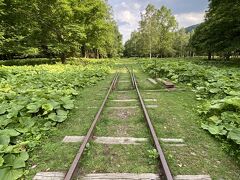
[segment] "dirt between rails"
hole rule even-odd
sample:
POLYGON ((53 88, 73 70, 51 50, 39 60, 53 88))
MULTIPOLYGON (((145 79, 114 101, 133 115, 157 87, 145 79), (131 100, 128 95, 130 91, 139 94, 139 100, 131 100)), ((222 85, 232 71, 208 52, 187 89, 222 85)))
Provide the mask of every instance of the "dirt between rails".
POLYGON ((117 110, 112 110, 110 114, 108 115, 111 117, 115 119, 123 120, 127 120, 132 117, 136 116, 137 112, 136 113, 136 109, 119 109, 117 110))

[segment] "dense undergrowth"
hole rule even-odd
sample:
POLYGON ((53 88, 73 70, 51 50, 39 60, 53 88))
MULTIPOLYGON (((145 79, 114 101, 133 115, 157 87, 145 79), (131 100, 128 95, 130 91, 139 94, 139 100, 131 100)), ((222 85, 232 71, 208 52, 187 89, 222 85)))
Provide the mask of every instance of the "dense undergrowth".
POLYGON ((41 136, 50 135, 50 130, 56 128, 58 123, 61 123, 66 120, 70 110, 74 108, 74 96, 79 94, 79 89, 87 86, 96 84, 98 81, 103 79, 110 72, 110 61, 99 61, 85 60, 81 62, 73 61, 69 61, 77 65, 63 65, 59 64, 53 65, 25 66, 4 66, 0 67, 0 153, 0 179, 9 180, 19 179, 23 174, 28 172, 24 169, 25 163, 29 158, 28 152, 33 150, 38 145, 41 143, 41 136))
MULTIPOLYGON (((26 58, 28 59, 23 59, 5 60, 0 60, 0 66, 33 66, 45 64, 56 64, 61 62, 62 61, 58 58, 50 58, 52 59, 44 58, 26 58)), ((91 65, 95 64, 110 65, 112 66, 114 62, 114 60, 112 59, 97 59, 79 58, 68 58, 66 64, 77 65, 87 65, 91 64, 91 65)))
POLYGON ((239 69, 235 68, 219 68, 211 66, 203 65, 198 65, 195 63, 184 61, 157 61, 157 64, 153 61, 142 61, 144 62, 142 66, 145 72, 149 73, 151 76, 156 77, 155 76, 169 79, 176 83, 184 83, 192 87, 196 94, 196 99, 202 102, 198 109, 199 114, 203 117, 203 119, 201 127, 224 142, 224 148, 228 150, 232 154, 236 155, 240 162, 240 95, 240 74, 239 69))

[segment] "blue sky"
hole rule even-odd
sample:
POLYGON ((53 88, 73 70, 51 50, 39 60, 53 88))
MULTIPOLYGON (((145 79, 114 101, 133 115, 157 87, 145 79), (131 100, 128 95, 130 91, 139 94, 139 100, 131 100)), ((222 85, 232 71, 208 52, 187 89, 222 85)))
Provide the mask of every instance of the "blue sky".
POLYGON ((186 27, 192 25, 197 24, 203 21, 205 12, 208 6, 208 0, 108 0, 108 2, 112 7, 115 19, 118 23, 120 32, 123 34, 123 38, 124 42, 130 37, 131 32, 138 28, 138 23, 140 19, 140 13, 143 12, 146 7, 149 3, 153 4, 158 8, 164 5, 171 9, 176 18, 178 22, 180 27, 186 27))

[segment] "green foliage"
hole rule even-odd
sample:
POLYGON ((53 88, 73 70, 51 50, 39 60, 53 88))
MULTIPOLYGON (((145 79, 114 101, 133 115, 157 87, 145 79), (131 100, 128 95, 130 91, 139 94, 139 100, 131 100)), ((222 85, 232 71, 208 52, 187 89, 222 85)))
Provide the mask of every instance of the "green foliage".
POLYGON ((200 25, 196 30, 191 40, 191 45, 197 53, 209 53, 209 60, 212 53, 216 53, 228 59, 231 55, 238 52, 240 48, 240 22, 238 16, 240 12, 240 5, 238 0, 231 0, 233 1, 225 0, 220 1, 214 0, 210 0, 209 9, 206 15, 205 22, 200 25))
POLYGON ((156 149, 154 149, 146 151, 148 152, 149 164, 154 164, 154 163, 159 156, 159 155, 156 149))
POLYGON ((155 57, 181 56, 187 55, 187 48, 190 35, 185 32, 185 29, 181 29, 177 32, 177 23, 175 18, 172 14, 171 10, 163 6, 159 9, 156 9, 153 5, 149 4, 146 9, 146 13, 141 14, 141 20, 139 23, 139 30, 132 33, 130 40, 126 41, 124 54, 129 57, 133 56, 144 57, 150 56, 150 58, 154 56, 155 57))
POLYGON ((32 65, 30 66, 45 64, 55 64, 61 60, 59 59, 53 59, 41 58, 37 58, 31 59, 33 58, 30 58, 26 59, 20 59, 8 60, 0 61, 0 65, 9 66, 17 66, 32 65))
POLYGON ((33 67, 31 66, 22 66, 0 67, 0 71, 6 75, 0 77, 0 110, 0 179, 7 179, 12 180, 20 178, 24 174, 25 162, 29 159, 28 152, 33 150, 40 141, 42 136, 47 135, 58 123, 62 123, 67 119, 69 111, 74 108, 74 102, 73 97, 77 95, 77 90, 86 86, 93 85, 98 81, 104 78, 109 71, 109 67, 104 64, 99 65, 97 63, 94 65, 89 64, 85 66, 79 65, 42 65, 33 67))
POLYGON ((122 50, 122 38, 119 32, 115 21, 113 20, 110 8, 106 1, 100 0, 84 0, 80 1, 76 0, 58 0, 52 1, 44 0, 40 1, 30 0, 12 1, 2 0, 0 3, 0 19, 1 23, 0 28, 0 54, 2 59, 11 59, 14 57, 21 55, 27 56, 32 54, 37 55, 39 52, 41 56, 50 58, 55 57, 59 57, 64 64, 66 62, 66 58, 79 55, 82 49, 82 56, 88 56, 93 55, 96 57, 119 56, 122 50))
POLYGON ((151 63, 147 62, 143 66, 144 70, 154 77, 156 74, 160 77, 165 77, 172 80, 176 83, 183 83, 191 86, 196 93, 196 99, 202 102, 202 104, 198 110, 201 116, 203 117, 202 128, 208 131, 212 134, 216 136, 221 137, 224 139, 228 139, 230 143, 237 144, 239 149, 240 142, 239 140, 240 136, 239 132, 240 128, 240 91, 239 93, 240 85, 240 74, 238 70, 230 69, 221 69, 209 66, 197 65, 191 62, 181 61, 176 62, 176 61, 167 62, 161 61, 157 62, 157 67, 155 67, 155 63, 151 63))

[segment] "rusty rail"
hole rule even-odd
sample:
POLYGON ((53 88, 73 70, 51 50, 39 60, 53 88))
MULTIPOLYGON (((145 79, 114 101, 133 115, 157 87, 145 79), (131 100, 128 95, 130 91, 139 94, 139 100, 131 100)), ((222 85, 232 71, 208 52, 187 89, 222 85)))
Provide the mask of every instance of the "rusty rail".
POLYGON ((90 140, 92 137, 94 129, 95 128, 98 121, 106 103, 110 94, 116 87, 117 82, 119 77, 119 75, 117 72, 113 79, 110 87, 99 110, 96 115, 92 124, 80 147, 78 152, 73 161, 64 179, 65 180, 71 180, 75 176, 77 171, 79 167, 79 163, 80 159, 83 154, 84 150, 85 149, 87 144, 90 140))
POLYGON ((152 138, 154 142, 155 147, 157 150, 159 156, 160 162, 159 168, 160 170, 159 174, 161 179, 172 180, 173 180, 173 177, 171 173, 170 169, 168 165, 162 149, 159 142, 157 135, 155 131, 149 115, 146 107, 144 103, 144 101, 139 90, 136 78, 133 71, 131 72, 130 72, 133 85, 134 83, 134 88, 136 89, 141 106, 144 113, 145 120, 147 121, 148 126, 151 133, 152 138))
MULTIPOLYGON (((150 118, 142 97, 139 90, 136 78, 134 74, 131 70, 128 69, 129 72, 131 77, 132 84, 134 89, 136 89, 141 106, 146 120, 151 133, 152 138, 154 142, 155 148, 156 148, 159 155, 160 163, 159 167, 160 171, 159 174, 161 179, 168 180, 173 180, 171 173, 164 155, 163 151, 161 147, 155 131, 150 118)), ((79 168, 79 162, 83 154, 87 144, 90 140, 92 138, 93 132, 99 119, 102 112, 106 103, 111 92, 116 88, 119 75, 117 72, 113 79, 110 87, 99 110, 96 115, 94 120, 87 134, 84 139, 83 143, 81 144, 80 148, 71 165, 64 179, 65 180, 72 180, 76 174, 79 168)))

